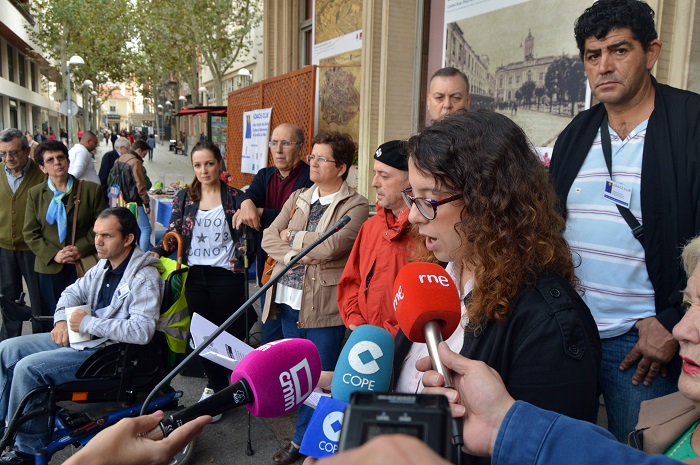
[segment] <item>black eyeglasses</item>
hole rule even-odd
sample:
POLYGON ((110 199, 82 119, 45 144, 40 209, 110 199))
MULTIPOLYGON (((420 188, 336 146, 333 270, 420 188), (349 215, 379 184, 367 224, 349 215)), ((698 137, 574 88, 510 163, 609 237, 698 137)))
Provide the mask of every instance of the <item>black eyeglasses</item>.
POLYGON ((407 206, 410 208, 415 204, 418 210, 426 219, 431 220, 435 219, 437 215, 437 207, 439 206, 462 198, 461 194, 452 196, 439 201, 427 198, 412 196, 412 188, 409 187, 400 192, 407 206))

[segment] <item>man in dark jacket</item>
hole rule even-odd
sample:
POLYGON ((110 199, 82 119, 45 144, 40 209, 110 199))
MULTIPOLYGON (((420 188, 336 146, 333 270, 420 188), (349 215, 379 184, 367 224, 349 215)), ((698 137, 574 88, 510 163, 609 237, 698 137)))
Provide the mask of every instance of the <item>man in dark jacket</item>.
POLYGON ((130 142, 125 138, 118 138, 114 144, 114 150, 108 152, 103 155, 101 162, 100 169, 98 174, 104 195, 107 202, 109 201, 108 197, 109 187, 108 182, 109 174, 116 160, 121 156, 129 152, 130 142))
MULTIPOLYGON (((302 149, 304 145, 304 134, 302 129, 291 123, 282 123, 273 130, 269 144, 274 166, 263 168, 255 176, 249 188, 239 198, 239 209, 233 217, 236 229, 243 225, 253 228, 256 232, 255 236, 257 253, 256 258, 256 268, 258 280, 261 278, 267 256, 261 247, 262 231, 269 226, 279 213, 286 200, 290 197, 291 193, 301 188, 309 187, 313 184, 309 177, 309 166, 301 161, 302 149)), ((262 344, 283 338, 279 320, 269 320, 262 325, 262 344)))
MULTIPOLYGON (((30 152, 27 139, 21 131, 15 128, 10 128, 0 131, 0 202, 3 206, 0 210, 0 293, 9 300, 14 301, 19 298, 23 288, 23 278, 27 284, 33 315, 41 316, 42 308, 39 285, 34 268, 35 256, 25 241, 22 232, 25 216, 25 209, 28 198, 28 191, 34 186, 45 182, 46 178, 38 164, 28 157, 30 152)), ((0 331, 0 341, 21 335, 23 322, 12 319, 3 307, 3 319, 0 331)), ((39 332, 43 330, 41 323, 35 322, 33 326, 33 332, 39 332)))
POLYGON ((588 9, 576 22, 575 35, 592 92, 601 103, 578 115, 562 133, 555 144, 551 165, 551 175, 567 220, 566 236, 573 251, 582 261, 576 272, 585 291, 584 298, 596 321, 601 336, 603 352, 600 384, 605 400, 610 431, 623 442, 636 423, 641 401, 676 391, 679 371, 678 346, 670 331, 681 318, 681 292, 686 284, 679 262, 680 248, 700 230, 700 95, 658 84, 650 73, 659 56, 661 45, 654 26, 654 13, 646 3, 636 0, 601 0, 588 9))

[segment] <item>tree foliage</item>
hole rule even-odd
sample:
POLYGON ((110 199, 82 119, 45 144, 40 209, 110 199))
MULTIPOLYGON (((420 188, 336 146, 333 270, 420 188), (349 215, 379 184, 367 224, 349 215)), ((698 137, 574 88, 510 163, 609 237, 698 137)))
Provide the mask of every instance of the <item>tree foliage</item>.
POLYGON ((568 100, 571 104, 571 113, 572 117, 574 113, 575 102, 581 99, 586 77, 582 63, 579 59, 563 55, 556 59, 549 67, 545 76, 545 87, 550 98, 550 112, 551 110, 551 97, 556 93, 558 102, 560 104, 568 100))
POLYGON ((520 97, 525 103, 529 105, 531 103, 536 86, 534 81, 528 80, 522 84, 519 90, 520 92, 520 97))
POLYGON ((164 72, 175 72, 188 84, 194 104, 199 102, 199 71, 202 65, 209 66, 213 76, 217 106, 222 104, 222 84, 223 78, 237 60, 244 58, 250 52, 249 33, 261 21, 261 9, 259 0, 200 0, 196 2, 171 0, 137 0, 136 4, 139 11, 145 13, 146 20, 138 24, 139 46, 142 50, 150 73, 162 77, 164 72))
POLYGON ((86 64, 72 67, 71 74, 77 83, 87 79, 92 80, 99 92, 100 85, 110 82, 123 82, 128 80, 133 70, 131 64, 135 51, 129 47, 130 31, 130 20, 133 16, 132 3, 127 1, 97 0, 34 0, 25 6, 36 21, 36 26, 26 24, 26 29, 32 40, 41 47, 43 56, 56 63, 57 70, 63 74, 65 64, 72 55, 80 55, 86 64))

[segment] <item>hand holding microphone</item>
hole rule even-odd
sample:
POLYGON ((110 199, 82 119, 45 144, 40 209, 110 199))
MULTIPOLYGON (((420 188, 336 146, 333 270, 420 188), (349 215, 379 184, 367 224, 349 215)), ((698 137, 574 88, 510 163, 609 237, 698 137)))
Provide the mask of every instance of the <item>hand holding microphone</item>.
POLYGON ((303 339, 286 339, 263 345, 246 355, 236 367, 231 376, 231 385, 208 398, 164 418, 159 425, 143 436, 154 439, 167 437, 173 430, 202 415, 214 416, 243 405, 256 417, 269 418, 281 416, 293 411, 310 395, 317 383, 321 372, 321 363, 318 351, 311 341, 303 339))

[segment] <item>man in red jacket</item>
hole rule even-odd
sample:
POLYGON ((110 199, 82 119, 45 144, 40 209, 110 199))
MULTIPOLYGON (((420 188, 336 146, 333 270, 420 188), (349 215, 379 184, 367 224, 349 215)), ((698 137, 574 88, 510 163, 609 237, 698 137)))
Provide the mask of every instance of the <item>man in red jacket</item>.
POLYGON ((406 264, 410 245, 413 240, 408 232, 409 227, 408 216, 409 210, 400 193, 409 186, 407 160, 402 141, 391 141, 383 144, 376 151, 374 157, 374 173, 372 185, 377 191, 376 214, 362 225, 338 285, 337 300, 340 314, 346 326, 352 330, 364 323, 382 327, 396 336, 399 327, 394 315, 392 291, 394 280, 400 269, 406 264))

